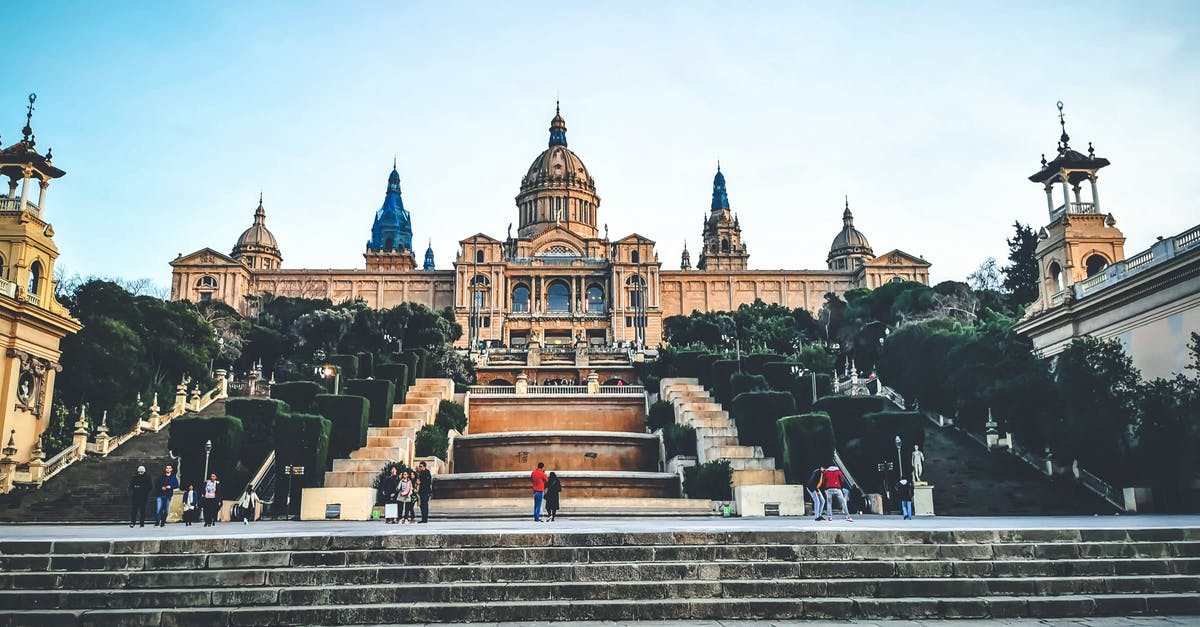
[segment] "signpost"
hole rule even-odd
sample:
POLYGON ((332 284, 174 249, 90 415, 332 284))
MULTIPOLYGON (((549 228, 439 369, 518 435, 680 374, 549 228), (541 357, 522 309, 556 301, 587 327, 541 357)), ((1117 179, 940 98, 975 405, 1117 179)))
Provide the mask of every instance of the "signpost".
POLYGON ((286 501, 286 518, 291 520, 291 510, 290 506, 292 495, 292 476, 303 476, 305 473, 305 468, 302 466, 284 466, 283 471, 288 477, 288 493, 286 501))

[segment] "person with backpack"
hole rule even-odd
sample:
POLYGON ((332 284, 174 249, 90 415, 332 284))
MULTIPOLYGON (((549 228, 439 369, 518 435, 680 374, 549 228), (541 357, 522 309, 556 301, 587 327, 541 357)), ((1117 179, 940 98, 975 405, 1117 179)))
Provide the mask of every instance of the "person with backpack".
POLYGON ((822 492, 824 485, 824 468, 819 466, 813 470, 805 484, 805 488, 809 494, 813 504, 814 520, 819 521, 823 520, 826 500, 822 492))
POLYGON ((826 468, 823 474, 824 485, 826 494, 826 520, 832 520, 833 507, 833 501, 835 497, 840 501, 846 521, 853 521, 850 515, 848 481, 842 471, 836 465, 826 468))
POLYGON ((248 525, 248 522, 255 519, 257 506, 260 500, 252 486, 248 486, 245 492, 238 503, 239 513, 244 525, 248 525))

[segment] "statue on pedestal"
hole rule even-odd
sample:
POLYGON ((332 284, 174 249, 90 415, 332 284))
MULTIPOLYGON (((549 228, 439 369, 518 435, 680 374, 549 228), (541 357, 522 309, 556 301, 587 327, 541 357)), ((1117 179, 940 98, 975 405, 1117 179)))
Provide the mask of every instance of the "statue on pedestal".
POLYGON ((911 466, 914 484, 917 485, 924 483, 922 480, 924 455, 919 448, 919 445, 914 444, 911 456, 911 466))

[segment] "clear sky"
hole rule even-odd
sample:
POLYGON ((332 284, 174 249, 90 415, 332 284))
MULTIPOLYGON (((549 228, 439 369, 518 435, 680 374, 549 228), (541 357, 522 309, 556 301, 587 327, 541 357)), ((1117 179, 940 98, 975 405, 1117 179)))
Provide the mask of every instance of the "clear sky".
POLYGON ((684 240, 696 251, 719 157, 755 268, 821 269, 839 225, 844 194, 877 255, 897 247, 933 262, 932 280, 962 279, 990 255, 1003 260, 1013 220, 1042 225, 1048 220, 1043 191, 1026 180, 1059 137, 1055 101, 1064 100, 1071 143, 1112 160, 1100 179, 1102 205, 1115 215, 1131 253, 1200 222, 1200 2, 799 3, 259 2, 27 2, 8 14, 0 49, 9 66, 0 88, 0 133, 6 146, 18 139, 28 92, 39 94, 33 122, 39 148, 54 147, 55 164, 69 173, 49 188, 48 211, 67 272, 169 281, 169 260, 207 246, 227 253, 251 220, 260 190, 287 267, 363 268, 362 254, 395 154, 419 255, 431 238, 440 268, 450 268, 457 241, 480 230, 499 238, 517 217, 514 201, 522 175, 546 143, 556 96, 561 98, 570 146, 587 164, 602 200, 599 219, 615 238, 636 232, 657 240, 663 267, 676 268, 684 240))

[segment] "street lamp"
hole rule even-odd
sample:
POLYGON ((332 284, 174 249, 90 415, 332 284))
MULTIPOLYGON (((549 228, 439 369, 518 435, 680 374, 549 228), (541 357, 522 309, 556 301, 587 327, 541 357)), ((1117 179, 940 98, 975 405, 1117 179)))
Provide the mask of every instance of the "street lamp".
POLYGON ((899 474, 903 477, 903 468, 901 452, 901 448, 902 444, 901 438, 898 434, 894 439, 897 455, 899 474))
POLYGON ((205 464, 203 477, 206 481, 209 475, 209 460, 213 445, 211 439, 206 441, 205 446, 205 464))
MULTIPOLYGON (((817 401, 817 391, 816 372, 812 370, 806 370, 810 377, 811 401, 814 406, 817 401)), ((797 365, 791 366, 791 371, 794 377, 798 377, 806 372, 805 369, 797 365)))

